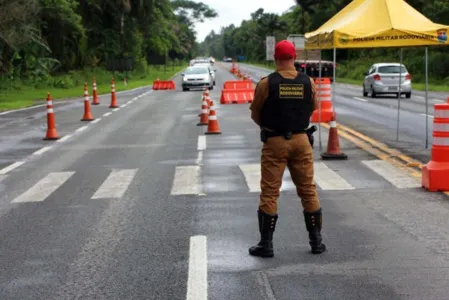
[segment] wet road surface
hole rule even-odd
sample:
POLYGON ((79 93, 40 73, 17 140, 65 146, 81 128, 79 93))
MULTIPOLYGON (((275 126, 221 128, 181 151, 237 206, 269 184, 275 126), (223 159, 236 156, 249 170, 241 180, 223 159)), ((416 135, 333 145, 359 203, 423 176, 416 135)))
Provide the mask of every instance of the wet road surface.
MULTIPOLYGON (((257 209, 260 174, 259 168, 261 144, 257 127, 250 121, 248 105, 219 105, 220 90, 224 81, 232 79, 230 74, 219 68, 216 87, 211 93, 223 135, 204 136, 205 127, 196 126, 201 106, 201 91, 180 92, 180 78, 176 77, 177 91, 140 91, 138 95, 120 95, 119 104, 129 103, 112 113, 107 103, 93 108, 94 117, 102 119, 96 123, 81 123, 82 105, 74 104, 55 110, 59 134, 70 137, 60 142, 44 142, 45 114, 30 112, 15 121, 0 119, 6 131, 2 131, 0 194, 0 299, 183 299, 194 300, 217 299, 267 300, 308 299, 448 299, 449 253, 449 205, 444 195, 428 193, 421 189, 419 180, 341 139, 341 148, 349 157, 348 161, 320 161, 319 150, 315 149, 315 177, 324 213, 323 239, 330 251, 318 256, 310 254, 300 203, 287 171, 282 186, 278 226, 275 233, 275 258, 267 259, 249 257, 247 248, 258 241, 257 209), (16 162, 24 162, 10 168, 16 162)), ((323 129, 322 136, 325 145, 328 133, 323 129)))

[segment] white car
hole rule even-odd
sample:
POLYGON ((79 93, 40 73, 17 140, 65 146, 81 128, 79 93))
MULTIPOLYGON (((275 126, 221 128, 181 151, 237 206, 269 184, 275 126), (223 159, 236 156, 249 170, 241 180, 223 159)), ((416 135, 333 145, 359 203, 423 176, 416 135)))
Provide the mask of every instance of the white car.
POLYGON ((212 76, 211 76, 209 68, 205 66, 191 66, 186 69, 182 74, 181 72, 182 80, 182 87, 183 91, 187 91, 193 88, 208 88, 213 91, 213 86, 214 84, 212 76))
POLYGON ((406 98, 410 98, 412 90, 411 76, 405 66, 398 63, 379 63, 371 66, 368 72, 364 74, 365 78, 363 84, 363 96, 370 94, 373 99, 378 95, 383 94, 394 94, 398 95, 398 93, 405 94, 406 98), (401 75, 401 88, 399 92, 399 78, 401 75))
POLYGON ((196 62, 195 61, 194 66, 198 66, 207 67, 209 70, 210 74, 213 79, 213 85, 216 85, 216 76, 215 72, 217 71, 210 63, 200 62, 196 62))

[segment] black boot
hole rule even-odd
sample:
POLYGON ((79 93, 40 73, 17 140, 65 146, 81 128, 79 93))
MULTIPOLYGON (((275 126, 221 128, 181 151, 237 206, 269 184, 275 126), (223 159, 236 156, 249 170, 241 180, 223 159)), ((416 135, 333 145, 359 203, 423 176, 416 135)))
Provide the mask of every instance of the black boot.
POLYGON ((261 235, 261 239, 259 243, 255 246, 249 248, 249 254, 254 256, 265 257, 274 257, 272 238, 273 240, 273 235, 278 217, 277 215, 272 216, 264 213, 259 210, 258 213, 259 230, 261 235))
POLYGON ((311 247, 311 252, 314 254, 321 254, 326 250, 326 246, 322 242, 321 230, 322 226, 322 213, 321 209, 313 213, 308 213, 304 211, 304 215, 306 227, 309 234, 309 243, 311 247))

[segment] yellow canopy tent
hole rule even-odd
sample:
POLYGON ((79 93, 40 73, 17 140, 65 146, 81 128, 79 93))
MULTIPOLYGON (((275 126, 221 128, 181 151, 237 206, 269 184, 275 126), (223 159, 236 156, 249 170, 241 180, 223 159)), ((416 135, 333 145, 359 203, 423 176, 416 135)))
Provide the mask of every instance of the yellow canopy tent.
POLYGON ((449 45, 448 37, 449 25, 436 24, 428 19, 403 0, 354 0, 327 22, 315 31, 305 34, 305 49, 358 48, 391 47, 423 46, 440 45, 449 45))
MULTIPOLYGON (((441 45, 449 46, 448 36, 449 26, 434 23, 424 16, 403 0, 354 0, 314 32, 305 33, 305 49, 334 49, 334 66, 336 65, 336 48, 365 48, 398 47, 428 46, 441 45)), ((426 115, 428 115, 428 53, 426 48, 425 56, 426 78, 426 115)), ((397 141, 399 138, 399 127, 400 93, 398 93, 397 141)), ((428 118, 426 118, 426 149, 428 146, 428 118)), ((333 83, 336 81, 334 68, 333 83)), ((398 86, 399 90, 401 78, 399 78, 398 86)), ((335 87, 331 90, 335 96, 335 87)), ((400 61, 402 65, 402 48, 400 61)))

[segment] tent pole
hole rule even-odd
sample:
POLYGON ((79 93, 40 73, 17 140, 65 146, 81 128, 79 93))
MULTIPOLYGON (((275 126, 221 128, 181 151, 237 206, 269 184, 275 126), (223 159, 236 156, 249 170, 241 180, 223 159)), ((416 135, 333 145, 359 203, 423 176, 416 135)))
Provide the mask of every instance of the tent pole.
POLYGON ((336 48, 333 48, 333 78, 332 91, 332 95, 333 107, 334 113, 335 111, 335 99, 336 91, 335 93, 336 85, 336 48))
POLYGON ((322 150, 322 146, 321 129, 321 125, 322 119, 321 112, 322 114, 321 101, 321 89, 322 71, 322 61, 321 54, 320 52, 319 69, 319 85, 318 89, 320 92, 319 97, 318 95, 319 117, 319 127, 318 125, 319 131, 319 149, 320 151, 322 150))
POLYGON ((429 139, 428 132, 429 124, 429 120, 428 113, 429 115, 428 109, 429 111, 428 104, 428 47, 426 47, 425 50, 425 76, 426 84, 425 93, 425 97, 426 117, 426 137, 425 148, 428 149, 429 139))
POLYGON ((398 101, 397 120, 397 134, 396 141, 399 141, 399 132, 400 114, 400 107, 401 93, 401 89, 402 71, 403 51, 403 50, 401 47, 400 52, 400 57, 399 76, 398 97, 398 101))

